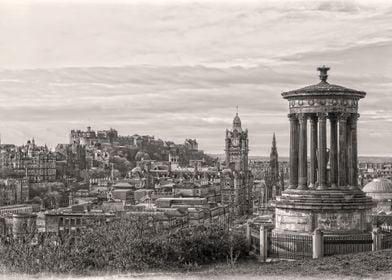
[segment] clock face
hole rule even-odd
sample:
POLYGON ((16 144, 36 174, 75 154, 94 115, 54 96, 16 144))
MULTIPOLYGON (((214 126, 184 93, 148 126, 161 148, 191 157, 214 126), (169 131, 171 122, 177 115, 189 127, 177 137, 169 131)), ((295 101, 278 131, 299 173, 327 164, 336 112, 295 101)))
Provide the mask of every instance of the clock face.
POLYGON ((232 145, 234 146, 238 146, 239 144, 239 139, 237 138, 233 138, 232 141, 232 145))

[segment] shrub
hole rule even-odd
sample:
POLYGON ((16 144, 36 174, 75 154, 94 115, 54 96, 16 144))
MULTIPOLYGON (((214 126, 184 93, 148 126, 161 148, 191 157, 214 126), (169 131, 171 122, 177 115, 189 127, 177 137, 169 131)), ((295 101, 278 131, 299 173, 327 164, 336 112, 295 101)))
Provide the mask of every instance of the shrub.
POLYGON ((171 231, 155 232, 154 228, 149 227, 141 220, 134 221, 127 219, 121 219, 110 224, 94 228, 79 235, 66 235, 60 236, 47 234, 41 235, 39 239, 34 242, 33 238, 25 238, 25 240, 10 240, 2 243, 0 251, 2 258, 0 262, 0 267, 4 267, 10 272, 20 272, 27 273, 50 272, 61 273, 66 272, 83 273, 89 271, 130 271, 150 269, 187 269, 196 267, 200 265, 228 260, 232 265, 238 259, 248 255, 247 247, 243 236, 233 233, 222 227, 214 225, 208 226, 191 226, 171 231))

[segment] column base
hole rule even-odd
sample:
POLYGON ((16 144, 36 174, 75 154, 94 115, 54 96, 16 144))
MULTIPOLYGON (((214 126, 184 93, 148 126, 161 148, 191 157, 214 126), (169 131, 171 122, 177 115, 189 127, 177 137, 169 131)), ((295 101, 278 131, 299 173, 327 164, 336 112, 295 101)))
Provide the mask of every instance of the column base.
POLYGON ((298 185, 290 185, 289 184, 288 189, 297 189, 298 185))
POLYGON ((328 186, 324 185, 319 185, 316 190, 327 190, 328 188, 328 186))
POLYGON ((337 185, 336 184, 332 184, 330 189, 334 190, 338 190, 339 189, 337 185))
POLYGON ((305 185, 299 185, 297 188, 297 190, 308 190, 308 187, 305 185))
POLYGON ((310 189, 315 189, 316 187, 317 186, 313 183, 310 183, 308 187, 310 189))
POLYGON ((346 185, 342 186, 343 185, 339 185, 339 189, 343 190, 347 190, 348 189, 346 185))

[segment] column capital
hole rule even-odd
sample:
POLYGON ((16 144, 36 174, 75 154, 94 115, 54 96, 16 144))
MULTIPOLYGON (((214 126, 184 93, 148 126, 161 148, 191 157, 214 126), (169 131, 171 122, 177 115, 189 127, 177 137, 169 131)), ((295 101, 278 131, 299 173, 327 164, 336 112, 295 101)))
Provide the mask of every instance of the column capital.
POLYGON ((337 121, 337 117, 338 118, 336 113, 329 113, 328 115, 328 119, 333 122, 333 121, 337 121))
POLYGON ((337 115, 337 118, 339 122, 346 122, 350 114, 346 113, 341 113, 337 115))
POLYGON ((304 113, 300 113, 299 115, 298 113, 298 120, 301 122, 307 121, 308 117, 308 115, 304 113))
POLYGON ((287 115, 290 121, 294 121, 298 119, 298 114, 294 113, 291 113, 287 115))
POLYGON ((318 113, 317 116, 319 121, 325 121, 326 120, 328 115, 325 113, 318 113))
POLYGON ((353 122, 357 121, 360 116, 360 114, 356 113, 354 113, 350 115, 350 118, 352 122, 353 122))
POLYGON ((309 120, 312 122, 317 122, 318 121, 318 117, 317 114, 310 114, 309 116, 309 120))

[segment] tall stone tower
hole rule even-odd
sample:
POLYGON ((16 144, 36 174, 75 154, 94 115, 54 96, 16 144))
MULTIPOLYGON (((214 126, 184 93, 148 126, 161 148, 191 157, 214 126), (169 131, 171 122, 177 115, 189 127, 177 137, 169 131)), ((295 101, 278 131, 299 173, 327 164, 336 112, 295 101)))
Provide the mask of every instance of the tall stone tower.
POLYGON ((251 212, 253 203, 252 191, 253 183, 253 177, 251 173, 248 169, 248 154, 249 150, 248 133, 247 129, 243 130, 241 126, 241 121, 237 113, 233 121, 233 128, 230 130, 226 129, 225 143, 226 167, 222 172, 221 183, 222 204, 228 205, 230 213, 230 220, 233 220, 234 218, 251 212))
POLYGON ((230 130, 226 129, 225 147, 226 161, 226 166, 233 171, 244 172, 248 172, 248 154, 249 150, 248 145, 249 144, 248 139, 248 129, 242 130, 241 121, 237 112, 233 122, 233 128, 230 130))

